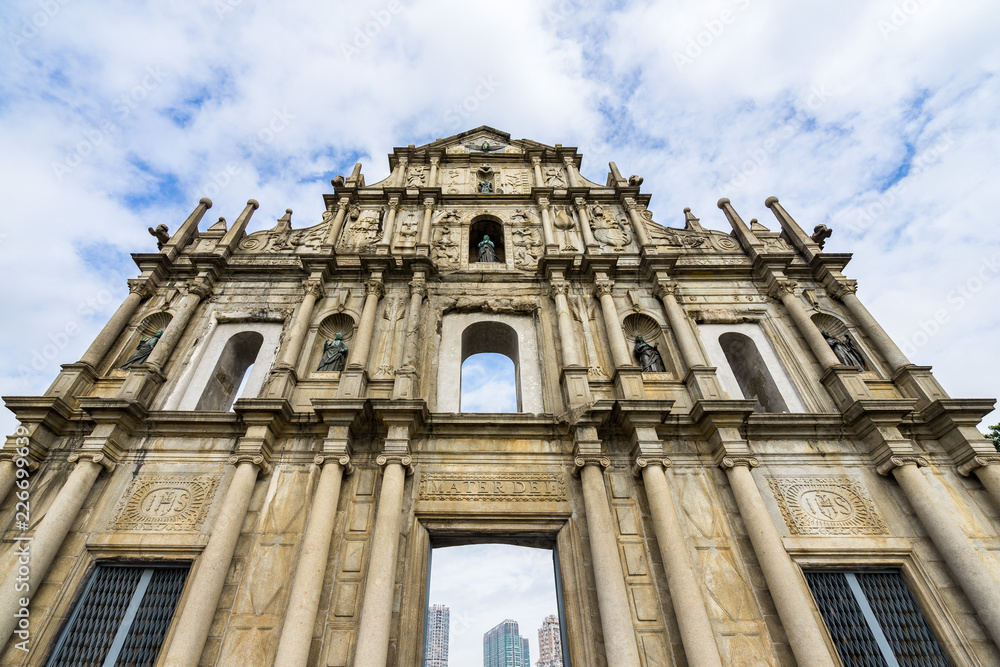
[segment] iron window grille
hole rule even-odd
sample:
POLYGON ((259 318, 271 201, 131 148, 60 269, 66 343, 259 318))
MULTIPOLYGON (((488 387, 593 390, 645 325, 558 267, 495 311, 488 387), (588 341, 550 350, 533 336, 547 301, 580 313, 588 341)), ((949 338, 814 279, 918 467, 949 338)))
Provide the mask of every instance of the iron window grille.
POLYGON ((74 667, 153 666, 176 607, 188 573, 188 565, 178 566, 114 564, 99 564, 95 568, 56 643, 52 655, 47 663, 48 667, 74 667))
POLYGON ((845 667, 946 667, 951 665, 898 570, 884 571, 848 572, 806 571, 805 575, 838 652, 845 667))

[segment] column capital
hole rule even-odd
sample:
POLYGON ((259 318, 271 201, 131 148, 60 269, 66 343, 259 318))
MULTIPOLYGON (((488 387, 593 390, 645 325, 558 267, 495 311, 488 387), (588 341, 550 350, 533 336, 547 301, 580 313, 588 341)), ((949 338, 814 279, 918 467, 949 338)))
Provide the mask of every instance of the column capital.
POLYGON ((339 464, 344 470, 345 474, 350 475, 354 470, 354 466, 349 455, 345 454, 317 454, 313 460, 314 464, 322 468, 325 464, 332 463, 339 464))
POLYGON ((678 284, 674 281, 666 279, 662 279, 657 281, 653 287, 653 291, 654 295, 661 299, 667 296, 677 296, 678 284))
POLYGON ((424 199, 423 204, 425 210, 432 210, 435 205, 435 200, 432 196, 424 199))
POLYGON ((411 296, 417 296, 426 297, 427 293, 427 286, 426 279, 422 278, 418 278, 414 277, 409 283, 410 291, 411 296))
POLYGON ((594 294, 599 298, 600 298, 606 295, 611 295, 614 285, 613 281, 606 279, 596 281, 594 285, 594 294))
POLYGON ((130 293, 138 294, 143 299, 147 298, 153 295, 155 291, 149 279, 143 278, 137 279, 128 279, 127 282, 130 293))
POLYGON ((623 198, 623 204, 627 211, 632 211, 638 208, 638 205, 634 199, 630 197, 623 198))
POLYGON ((550 207, 550 200, 546 197, 538 197, 537 200, 538 206, 544 210, 548 210, 550 207))
POLYGON ((210 282, 203 278, 196 278, 186 282, 182 287, 188 294, 192 294, 196 296, 200 299, 204 299, 212 293, 212 288, 210 282))
POLYGON ((759 460, 752 456, 724 456, 721 462, 721 467, 728 469, 738 467, 745 467, 751 469, 760 465, 759 460))
POLYGON ((538 155, 532 155, 530 158, 532 165, 540 165, 541 163, 541 157, 538 155))
POLYGON ((883 476, 887 476, 893 469, 910 465, 921 467, 928 467, 930 464, 927 458, 917 455, 894 455, 885 460, 876 467, 877 472, 883 476))
POLYGON ((848 294, 856 294, 858 286, 856 280, 845 279, 845 280, 835 282, 829 290, 832 297, 838 300, 842 300, 848 294))
POLYGON ((325 293, 324 287, 322 281, 315 279, 307 279, 302 282, 306 294, 311 294, 317 298, 322 298, 325 293))
POLYGON ((588 465, 594 465, 599 466, 602 470, 610 467, 611 462, 609 457, 601 455, 579 455, 574 458, 574 465, 572 471, 573 476, 578 476, 581 470, 588 465))
POLYGON ((113 472, 116 466, 115 462, 103 452, 91 453, 93 452, 77 452, 67 456, 67 461, 71 463, 75 463, 79 461, 89 461, 101 466, 109 473, 113 472))
POLYGON ((394 211, 399 208, 399 199, 396 197, 391 197, 386 204, 387 208, 394 211))
POLYGON ((408 454, 379 454, 375 460, 376 464, 381 467, 391 464, 397 464, 403 467, 407 474, 414 474, 415 467, 412 461, 412 457, 408 454))
POLYGON ((768 288, 768 295, 774 298, 780 299, 783 294, 794 296, 798 285, 796 281, 787 279, 775 279, 768 288))
POLYGON ((251 463, 259 468, 262 473, 266 475, 270 473, 272 468, 268 462, 262 454, 256 454, 246 452, 242 453, 233 453, 228 459, 228 463, 232 465, 237 466, 243 463, 251 463))
POLYGON ((957 466, 958 472, 964 476, 969 476, 974 470, 991 465, 1000 465, 1000 454, 995 455, 977 455, 972 457, 963 463, 957 466))
POLYGON ((558 295, 568 295, 569 286, 568 282, 561 280, 552 280, 550 288, 550 293, 552 297, 556 297, 558 295))
POLYGON ((579 209, 581 208, 585 209, 587 203, 585 197, 574 197, 574 203, 579 209))
POLYGON ((429 157, 429 161, 431 165, 438 165, 440 162, 440 156, 434 155, 429 157))
POLYGON ((672 462, 669 458, 665 457, 637 456, 635 459, 631 469, 634 476, 638 477, 642 475, 642 470, 650 466, 659 466, 665 469, 671 466, 672 462))
POLYGON ((365 282, 366 295, 370 295, 373 294, 380 298, 385 295, 385 289, 381 280, 371 279, 365 282))

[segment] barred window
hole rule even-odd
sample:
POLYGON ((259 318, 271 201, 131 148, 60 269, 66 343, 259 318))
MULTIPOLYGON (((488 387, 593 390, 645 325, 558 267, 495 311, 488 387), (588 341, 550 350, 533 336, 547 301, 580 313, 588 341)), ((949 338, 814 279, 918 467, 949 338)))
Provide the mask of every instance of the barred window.
POLYGON ((188 566, 158 566, 115 564, 101 564, 96 567, 57 642, 47 666, 153 666, 155 662, 188 574, 188 566))
POLYGON ((845 667, 936 667, 950 664, 899 571, 843 572, 812 572, 805 575, 838 652, 845 667))

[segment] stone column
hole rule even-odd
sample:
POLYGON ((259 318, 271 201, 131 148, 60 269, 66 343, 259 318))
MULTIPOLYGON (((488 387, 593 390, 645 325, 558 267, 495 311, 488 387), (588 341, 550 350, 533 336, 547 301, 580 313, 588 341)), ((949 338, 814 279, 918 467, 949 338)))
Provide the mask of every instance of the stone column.
POLYGON ((142 301, 154 293, 147 279, 129 279, 128 284, 130 293, 119 307, 81 358, 79 363, 85 363, 96 368, 130 321, 135 312, 142 301))
POLYGON ((563 355, 563 366, 579 366, 581 361, 574 332, 573 319, 567 299, 568 285, 565 281, 559 280, 552 283, 551 293, 556 305, 559 336, 563 355))
POLYGON ((609 280, 598 279, 595 285, 595 293, 600 301, 608 339, 611 348, 613 360, 617 370, 623 367, 633 366, 631 355, 628 348, 620 322, 617 309, 612 295, 613 283, 609 280))
POLYGON ((574 202, 580 219, 581 232, 583 236, 585 246, 589 249, 591 248, 595 249, 599 248, 599 244, 593 234, 590 223, 588 214, 586 208, 586 203, 584 199, 577 197, 574 202))
POLYGON ((337 510, 343 473, 350 468, 350 457, 345 454, 338 457, 328 457, 317 455, 314 462, 322 469, 304 535, 301 549, 290 591, 288 607, 278 644, 274 666, 279 667, 303 667, 307 664, 330 548, 337 510))
POLYGON ((676 295, 677 283, 670 281, 662 280, 657 282, 654 291, 664 305, 668 321, 677 340, 684 363, 687 369, 697 366, 706 366, 707 364, 696 338, 692 324, 677 300, 676 295))
POLYGON ((692 565, 685 538, 667 483, 663 466, 670 462, 661 460, 655 461, 640 457, 635 461, 641 472, 650 508, 650 512, 657 543, 667 577, 667 581, 688 664, 694 667, 722 667, 721 659, 700 587, 699 580, 692 565))
POLYGON ((324 244, 331 247, 335 247, 342 231, 350 199, 344 196, 339 201, 337 205, 337 211, 328 231, 324 244))
POLYGON ((539 188, 544 187, 544 181, 541 170, 541 156, 531 156, 532 169, 534 178, 535 186, 539 188))
POLYGON ((759 463, 752 457, 726 457, 722 460, 741 515, 783 628, 787 636, 796 661, 800 667, 833 667, 835 663, 829 653, 824 634, 817 621, 806 582, 785 550, 780 537, 765 506, 750 470, 759 463))
POLYGON ((635 200, 630 198, 625 200, 625 205, 637 239, 641 247, 645 247, 653 245, 644 222, 639 212, 635 200))
POLYGON ((543 234, 543 239, 547 250, 553 251, 558 250, 558 245, 555 239, 554 231, 551 218, 550 204, 548 198, 538 198, 538 204, 541 214, 543 234))
POLYGON ((437 181, 440 159, 438 156, 432 156, 429 158, 430 164, 430 171, 428 179, 428 187, 432 188, 437 187, 437 181))
POLYGON ((563 162, 567 172, 569 182, 569 186, 573 188, 582 187, 580 176, 572 157, 568 156, 563 156, 563 162))
POLYGON ((368 358, 374 329, 377 305, 379 300, 384 294, 384 289, 381 279, 372 278, 365 283, 366 291, 366 296, 357 332, 354 338, 356 342, 350 351, 348 365, 350 367, 363 368, 367 366, 368 358))
POLYGON ((574 463, 580 470, 598 601, 608 667, 637 667, 640 663, 626 587, 622 569, 612 516, 609 508, 602 470, 610 465, 610 460, 602 457, 583 458, 578 456, 574 463))
POLYGON ((384 470, 371 546, 369 563, 358 633, 358 641, 354 663, 354 667, 385 667, 387 661, 401 520, 404 480, 412 458, 408 455, 379 455, 376 461, 384 470))
POLYGON ((825 370, 842 364, 811 319, 795 294, 797 285, 794 281, 782 279, 774 281, 769 291, 770 295, 780 299, 798 329, 815 355, 821 366, 825 370))
POLYGON ((432 218, 435 202, 433 198, 426 198, 424 201, 424 214, 419 231, 419 239, 418 244, 429 248, 432 223, 432 218))
POLYGON ((197 279, 186 284, 187 295, 183 296, 176 312, 165 330, 163 335, 150 354, 146 362, 149 365, 161 370, 165 367, 174 348, 184 333, 188 323, 202 299, 210 293, 210 288, 204 281, 197 279))
POLYGON ((952 504, 932 487, 918 467, 929 465, 921 456, 891 456, 886 462, 878 466, 878 471, 885 476, 890 470, 935 546, 947 564, 949 570, 970 601, 986 631, 994 643, 1000 646, 1000 582, 994 577, 976 548, 961 527, 958 519, 951 510, 952 504))
POLYGON ((19 597, 35 597, 67 535, 102 469, 112 470, 114 465, 103 453, 85 455, 73 454, 68 459, 76 464, 32 536, 31 541, 26 543, 30 555, 27 565, 30 569, 28 577, 28 590, 18 594, 15 588, 19 574, 19 564, 17 558, 13 561, 11 569, 4 579, 0 596, 0 644, 5 644, 16 628, 19 619, 14 614, 19 608, 19 597))
POLYGON ((419 330, 422 305, 427 293, 425 275, 423 271, 416 271, 410 283, 410 291, 411 299, 406 321, 405 337, 400 366, 396 374, 393 392, 393 398, 409 398, 413 396, 413 391, 416 378, 416 366, 419 344, 419 330))
POLYGON ((840 289, 833 296, 842 302, 868 337, 880 352, 890 367, 892 373, 905 366, 910 365, 910 362, 876 320, 856 296, 857 285, 852 281, 846 284, 839 284, 840 289))
MULTIPOLYGON (((974 472, 993 500, 996 506, 1000 509, 1000 455, 974 456, 968 463, 958 467, 960 473, 964 475, 974 472)), ((0 499, 6 496, 0 495, 0 499)))
POLYGON ((171 263, 179 254, 186 247, 197 231, 197 228, 206 211, 212 207, 213 203, 209 198, 206 197, 199 200, 199 203, 187 219, 170 238, 161 251, 171 263))
POLYGON ((379 245, 387 252, 391 247, 394 230, 395 219, 399 206, 397 198, 391 198, 388 203, 383 228, 383 235, 379 245))
POLYGON ((298 360, 312 316, 316 301, 323 296, 324 290, 322 281, 316 278, 310 278, 302 282, 305 293, 303 299, 295 313, 285 337, 278 359, 278 365, 288 366, 294 368, 298 360))
POLYGON ((262 456, 232 455, 228 461, 237 468, 222 503, 222 508, 212 528, 210 539, 197 562, 192 580, 187 584, 191 591, 179 613, 173 638, 162 664, 166 667, 190 667, 199 663, 222 592, 253 492, 259 470, 269 471, 270 467, 262 456))
POLYGON ((2 503, 7 497, 14 485, 16 480, 16 471, 17 467, 12 458, 0 459, 0 503, 2 503))

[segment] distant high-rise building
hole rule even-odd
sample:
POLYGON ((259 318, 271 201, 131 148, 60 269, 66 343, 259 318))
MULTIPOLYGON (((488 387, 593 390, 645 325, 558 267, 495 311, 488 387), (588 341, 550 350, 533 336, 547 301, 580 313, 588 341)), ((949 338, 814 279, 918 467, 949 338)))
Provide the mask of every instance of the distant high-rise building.
POLYGON ((445 605, 437 604, 431 606, 427 612, 424 657, 424 667, 448 667, 449 639, 450 609, 445 605))
POLYGON ((519 628, 516 621, 507 619, 484 634, 483 641, 483 667, 531 667, 528 639, 519 635, 519 628))
POLYGON ((563 667, 561 636, 559 621, 557 615, 549 615, 544 620, 538 631, 540 657, 536 663, 536 667, 563 667))

